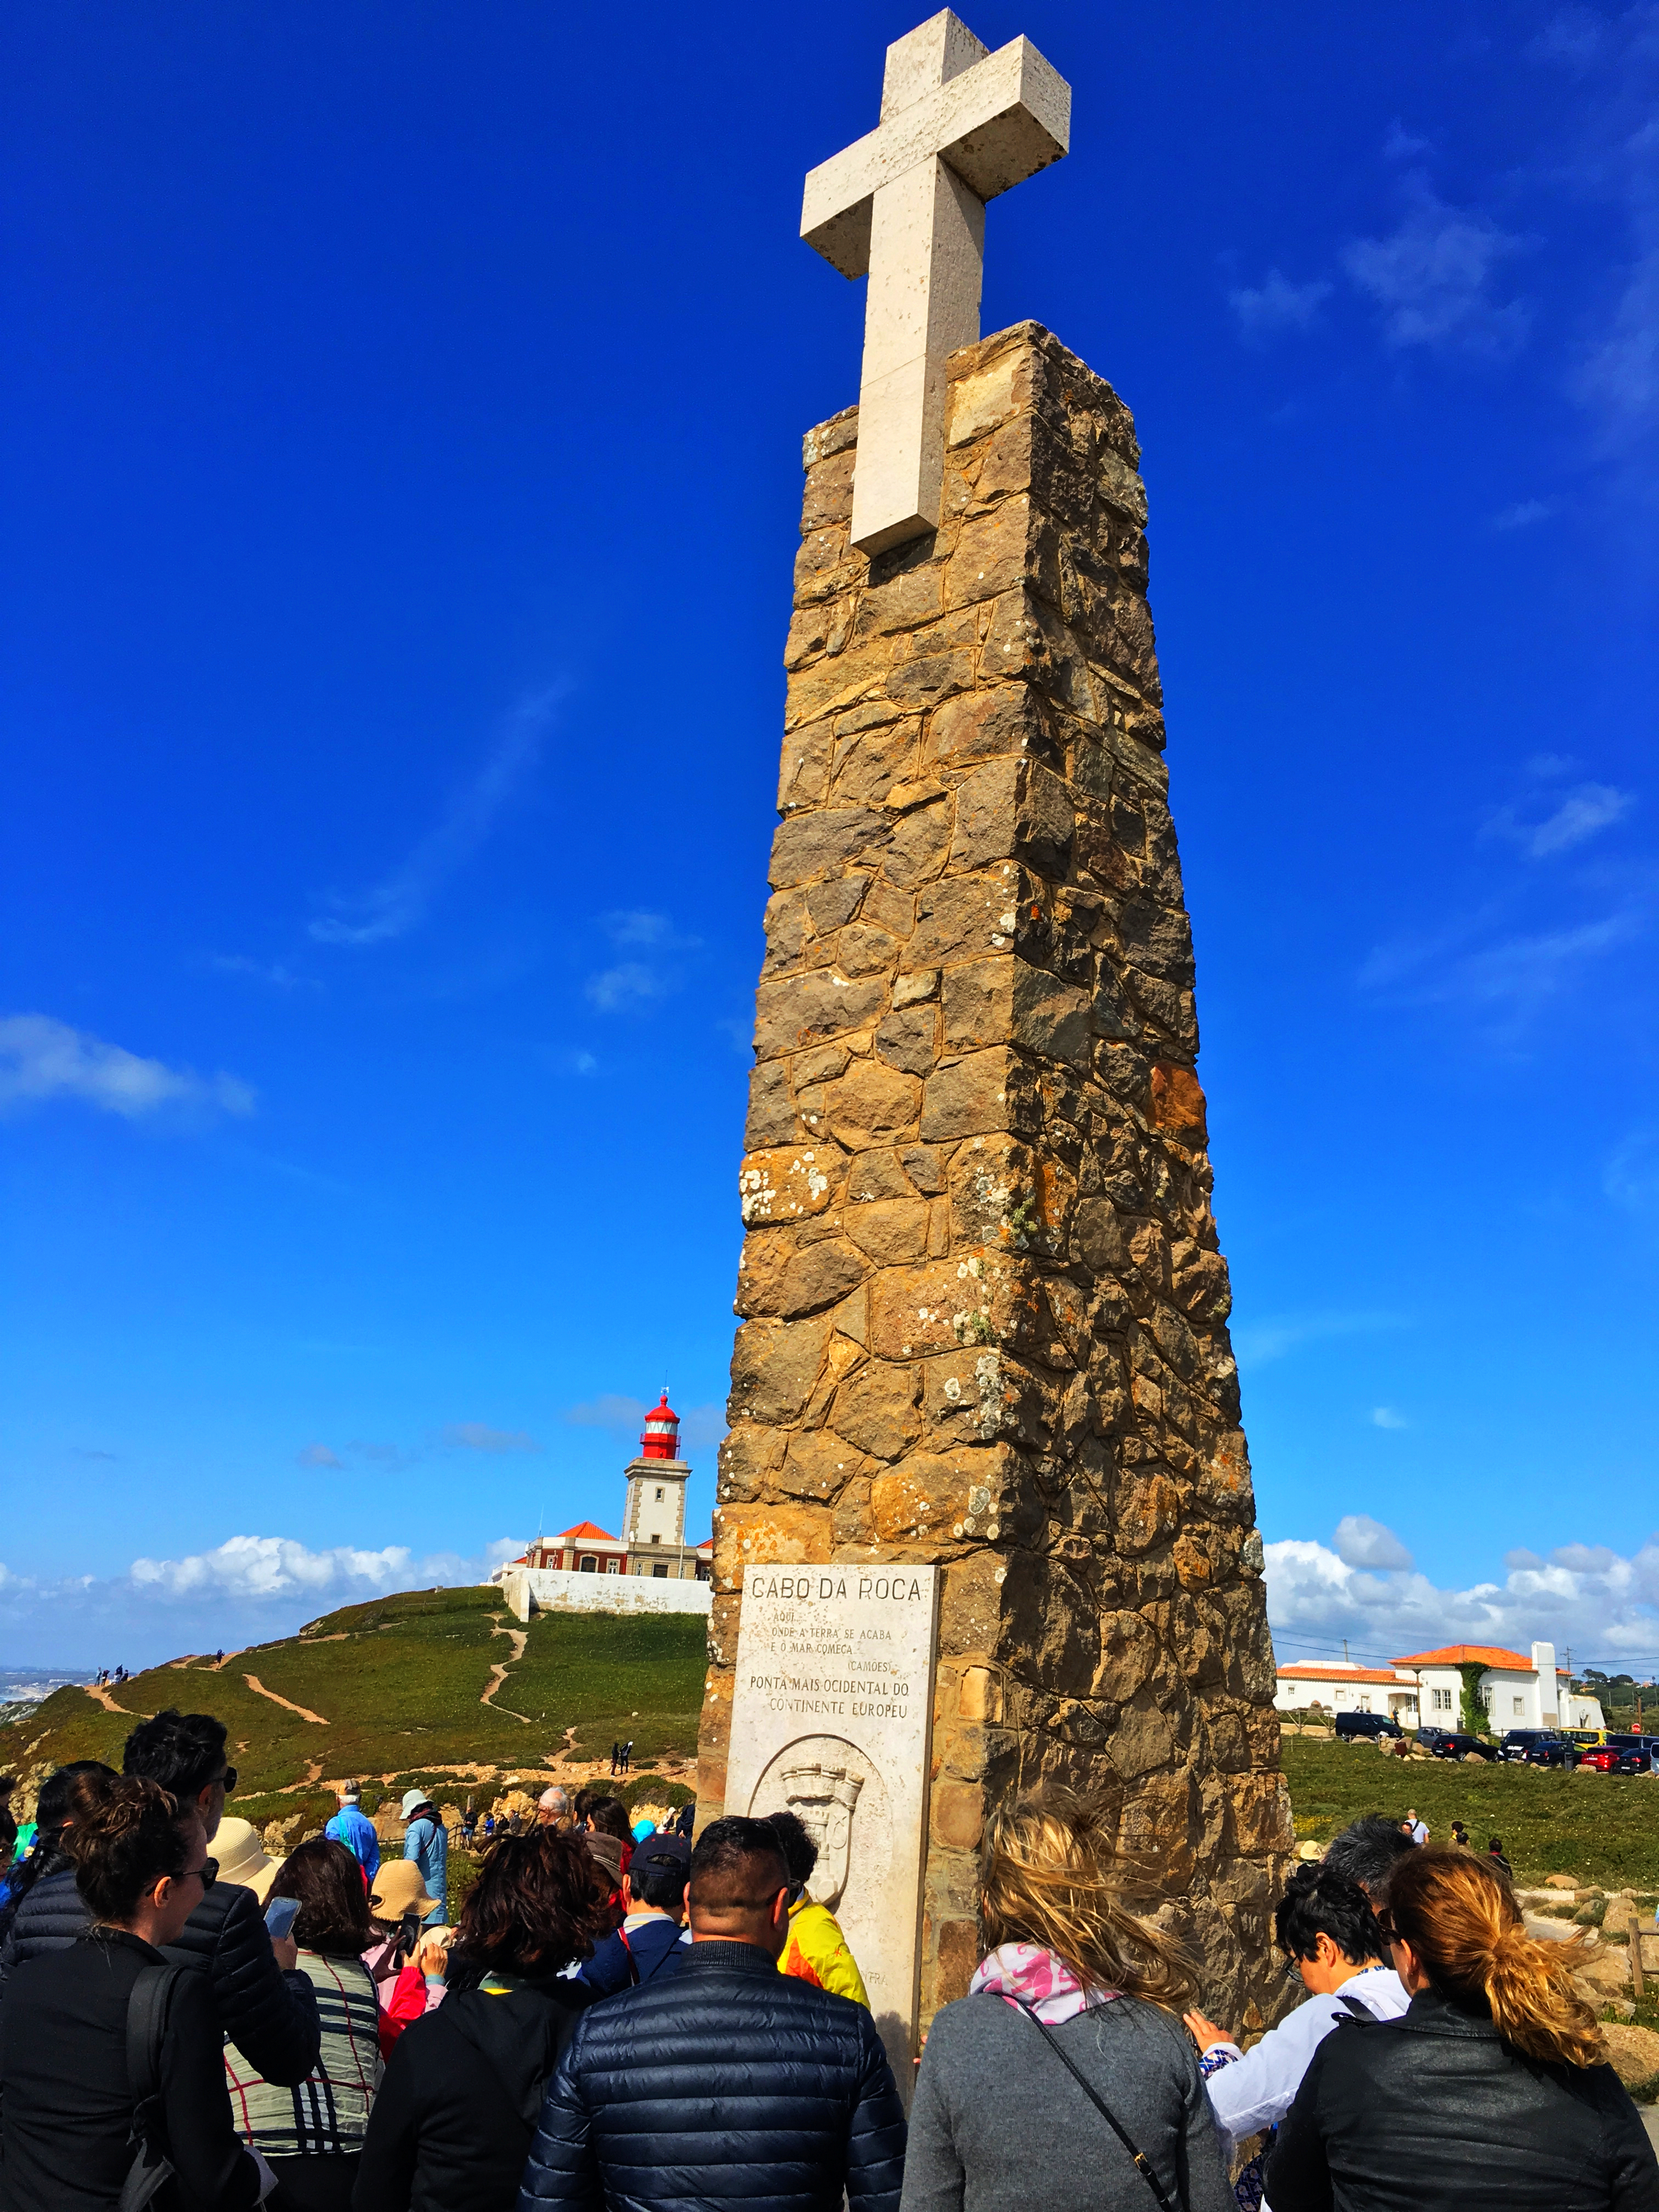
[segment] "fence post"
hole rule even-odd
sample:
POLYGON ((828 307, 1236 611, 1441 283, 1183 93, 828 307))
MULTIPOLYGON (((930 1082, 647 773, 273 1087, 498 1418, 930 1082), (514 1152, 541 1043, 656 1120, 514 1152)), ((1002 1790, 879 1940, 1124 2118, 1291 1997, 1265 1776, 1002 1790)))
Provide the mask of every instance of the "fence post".
POLYGON ((1639 2001, 1643 1999, 1644 1992, 1644 1972, 1641 1947, 1641 1933, 1638 1921, 1633 1917, 1629 1930, 1629 1945, 1633 1993, 1636 1999, 1639 2001))

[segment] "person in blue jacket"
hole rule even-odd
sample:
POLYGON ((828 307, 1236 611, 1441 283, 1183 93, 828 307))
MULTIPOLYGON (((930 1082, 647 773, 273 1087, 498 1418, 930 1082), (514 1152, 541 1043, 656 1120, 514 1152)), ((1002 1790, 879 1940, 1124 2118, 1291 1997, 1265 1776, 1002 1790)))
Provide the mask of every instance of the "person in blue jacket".
POLYGON ((380 1865, 380 1855, 378 1836, 373 1824, 361 1809, 359 1785, 354 1781, 345 1781, 339 1789, 340 1812, 325 1825, 325 1836, 343 1844, 360 1863, 367 1881, 371 1884, 380 1865))
POLYGON ((448 1923, 447 1875, 447 1835, 442 1821, 424 1792, 416 1788, 406 1792, 401 1802, 401 1815, 407 1825, 403 1856, 417 1863, 428 1894, 441 1900, 441 1909, 426 1924, 432 1929, 448 1923))
POLYGON ((601 1996, 650 1983, 659 1975, 674 1972, 684 1954, 683 1929, 690 1857, 690 1844, 677 1836, 653 1835, 638 1844, 621 1884, 625 1915, 621 1929, 599 1945, 580 1971, 580 1978, 601 1996))

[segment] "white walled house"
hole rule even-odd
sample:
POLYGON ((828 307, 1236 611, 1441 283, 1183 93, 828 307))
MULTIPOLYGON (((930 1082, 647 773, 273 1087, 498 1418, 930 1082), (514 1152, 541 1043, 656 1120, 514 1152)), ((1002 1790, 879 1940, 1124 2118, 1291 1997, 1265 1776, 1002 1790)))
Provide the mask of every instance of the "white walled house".
POLYGON ((1297 1663, 1278 1668, 1275 1705, 1281 1711, 1300 1711, 1316 1705, 1328 1712, 1370 1712, 1393 1716, 1404 1729, 1419 1726, 1416 1680, 1397 1668, 1376 1669, 1341 1663, 1297 1663))
POLYGON ((1283 1713, 1318 1705, 1328 1713, 1370 1712, 1391 1714, 1403 1728, 1462 1727, 1462 1665, 1479 1664, 1483 1668, 1477 1691, 1492 1730, 1499 1735, 1510 1729, 1601 1728, 1605 1725, 1596 1698, 1569 1692, 1552 1643, 1534 1643, 1529 1657, 1501 1647, 1460 1644, 1402 1656, 1388 1669, 1370 1668, 1341 1662, 1300 1662, 1278 1667, 1275 1707, 1283 1713))

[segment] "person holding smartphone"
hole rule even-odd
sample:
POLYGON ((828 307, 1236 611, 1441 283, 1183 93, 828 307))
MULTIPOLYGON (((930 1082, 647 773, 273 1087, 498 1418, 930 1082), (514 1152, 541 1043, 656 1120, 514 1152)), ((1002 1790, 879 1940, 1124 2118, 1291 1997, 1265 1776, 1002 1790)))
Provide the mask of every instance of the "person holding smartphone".
POLYGON ((292 2087, 267 2082, 228 2046, 223 2063, 243 2138, 266 2160, 281 2184, 280 2205, 295 2212, 345 2212, 349 2205, 371 2106, 380 2079, 380 2008, 374 1978, 361 1957, 374 1938, 360 1862, 343 1844, 325 1837, 302 1843, 283 1861, 272 1882, 264 1920, 274 1942, 288 1938, 297 1943, 298 1966, 314 1992, 322 2030, 317 2065, 303 2081, 292 2087))

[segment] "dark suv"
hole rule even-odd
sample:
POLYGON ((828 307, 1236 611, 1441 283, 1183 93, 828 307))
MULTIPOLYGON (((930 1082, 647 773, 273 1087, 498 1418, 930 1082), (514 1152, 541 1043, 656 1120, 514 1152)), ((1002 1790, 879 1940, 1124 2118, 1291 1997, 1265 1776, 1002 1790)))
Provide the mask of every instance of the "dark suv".
POLYGON ((1501 1742, 1501 1756, 1504 1761, 1539 1766, 1555 1766, 1569 1771, 1577 1765, 1580 1755, 1577 1747, 1555 1730, 1522 1729, 1507 1730, 1501 1742))
POLYGON ((1466 1733, 1435 1729, 1419 1732, 1419 1741, 1437 1759, 1461 1759, 1471 1753, 1490 1763, 1498 1759, 1500 1755, 1497 1748, 1478 1737, 1466 1733))
POLYGON ((1396 1720, 1390 1715, 1355 1711, 1340 1713, 1335 1717, 1334 1731, 1336 1737, 1345 1740, 1389 1738, 1402 1739, 1404 1732, 1396 1720))

